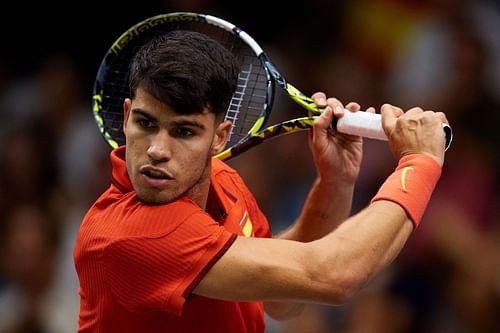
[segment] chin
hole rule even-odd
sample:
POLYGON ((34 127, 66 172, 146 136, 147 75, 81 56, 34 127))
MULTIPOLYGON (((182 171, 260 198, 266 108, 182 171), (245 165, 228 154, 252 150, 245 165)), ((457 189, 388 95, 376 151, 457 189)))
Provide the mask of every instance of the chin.
POLYGON ((165 193, 157 192, 151 193, 154 191, 136 191, 138 199, 142 201, 149 204, 155 204, 157 205, 162 204, 166 204, 176 200, 179 196, 166 195, 165 193))

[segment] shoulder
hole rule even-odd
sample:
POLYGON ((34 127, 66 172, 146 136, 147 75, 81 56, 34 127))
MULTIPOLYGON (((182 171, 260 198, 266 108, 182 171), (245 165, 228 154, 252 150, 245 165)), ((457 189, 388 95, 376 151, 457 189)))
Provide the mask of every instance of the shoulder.
POLYGON ((147 204, 138 200, 134 192, 130 192, 118 198, 116 197, 112 199, 108 198, 104 200, 107 203, 104 205, 99 201, 90 209, 85 218, 82 227, 86 227, 94 230, 99 230, 112 238, 119 237, 157 237, 165 235, 173 231, 181 224, 190 219, 198 220, 211 219, 201 208, 188 198, 184 197, 170 203, 159 205, 147 204))
POLYGON ((214 158, 212 160, 212 175, 215 176, 225 176, 223 175, 230 177, 239 177, 239 175, 237 171, 224 162, 218 159, 214 158))
POLYGON ((244 205, 245 210, 248 212, 252 223, 255 235, 259 237, 270 237, 271 233, 267 219, 259 207, 259 205, 255 197, 245 182, 236 170, 219 160, 214 159, 212 167, 212 180, 214 187, 220 189, 219 191, 220 195, 230 198, 232 202, 238 202, 244 205))
POLYGON ((213 159, 212 168, 212 181, 216 181, 216 182, 232 188, 237 190, 241 190, 248 191, 248 189, 244 181, 237 171, 224 162, 217 159, 213 159))

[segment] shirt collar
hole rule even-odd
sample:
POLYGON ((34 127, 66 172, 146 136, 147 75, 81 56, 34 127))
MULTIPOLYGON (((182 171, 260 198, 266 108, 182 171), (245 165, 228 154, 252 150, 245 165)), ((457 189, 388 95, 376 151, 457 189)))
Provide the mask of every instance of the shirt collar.
POLYGON ((223 166, 223 162, 219 160, 214 158, 212 161, 211 184, 211 192, 214 193, 219 205, 223 210, 226 214, 231 210, 238 200, 236 196, 235 196, 224 187, 220 182, 217 176, 218 172, 223 166))
POLYGON ((133 187, 128 174, 126 165, 125 156, 125 146, 121 146, 111 151, 110 155, 112 166, 112 184, 123 193, 125 193, 133 191, 133 187))

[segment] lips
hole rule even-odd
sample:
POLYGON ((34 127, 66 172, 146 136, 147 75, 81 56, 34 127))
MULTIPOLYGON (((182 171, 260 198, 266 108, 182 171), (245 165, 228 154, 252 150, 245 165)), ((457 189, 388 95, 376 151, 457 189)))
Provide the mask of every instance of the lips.
POLYGON ((170 174, 161 169, 150 166, 142 166, 139 171, 145 180, 150 186, 157 187, 163 187, 167 185, 169 181, 175 178, 170 174))
POLYGON ((157 179, 173 179, 173 176, 161 169, 150 166, 144 166, 139 169, 140 173, 146 176, 157 179))

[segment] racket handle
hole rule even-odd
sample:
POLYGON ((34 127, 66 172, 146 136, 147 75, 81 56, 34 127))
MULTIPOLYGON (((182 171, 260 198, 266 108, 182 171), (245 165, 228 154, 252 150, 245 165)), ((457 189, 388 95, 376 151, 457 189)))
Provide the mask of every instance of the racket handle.
MULTIPOLYGON (((360 136, 368 138, 387 141, 388 139, 382 127, 381 116, 380 114, 365 112, 352 112, 345 109, 344 116, 338 119, 336 127, 338 131, 342 133, 360 136)), ((449 148, 453 136, 451 127, 447 124, 443 124, 443 129, 445 133, 445 151, 449 148)))

